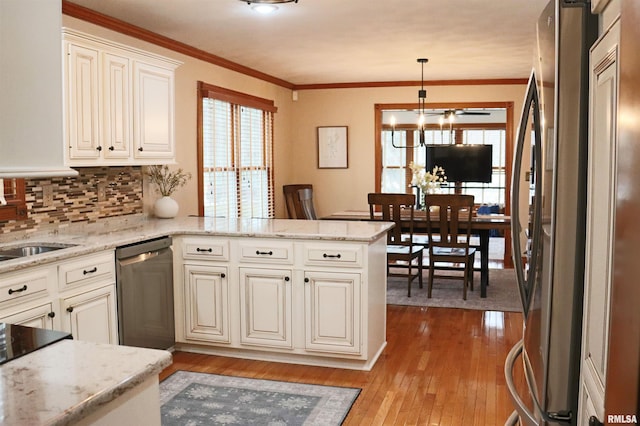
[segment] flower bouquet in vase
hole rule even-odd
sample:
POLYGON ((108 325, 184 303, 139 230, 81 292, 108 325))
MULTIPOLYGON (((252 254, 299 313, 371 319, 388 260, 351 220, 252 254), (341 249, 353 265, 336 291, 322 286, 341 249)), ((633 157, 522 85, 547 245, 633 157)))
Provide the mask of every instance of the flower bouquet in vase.
POLYGON ((157 218, 172 218, 176 216, 179 209, 179 205, 171 196, 178 188, 184 186, 191 177, 191 173, 185 172, 181 168, 174 171, 170 171, 168 165, 153 165, 148 167, 147 174, 150 182, 156 185, 156 191, 162 196, 154 203, 154 213, 157 218))
POLYGON ((424 166, 418 165, 412 162, 408 165, 412 172, 411 186, 414 186, 420 189, 421 205, 424 205, 424 195, 431 194, 439 192, 443 184, 447 182, 447 178, 444 170, 442 167, 436 166, 430 171, 426 171, 424 166))

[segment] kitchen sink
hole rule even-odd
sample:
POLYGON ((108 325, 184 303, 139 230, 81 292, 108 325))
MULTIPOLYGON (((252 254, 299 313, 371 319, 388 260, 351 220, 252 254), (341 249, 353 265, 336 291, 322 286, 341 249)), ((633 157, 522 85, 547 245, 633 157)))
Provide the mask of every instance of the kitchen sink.
POLYGON ((74 246, 73 244, 45 243, 34 243, 32 244, 26 244, 15 246, 0 248, 0 261, 7 260, 40 254, 41 254, 74 246))

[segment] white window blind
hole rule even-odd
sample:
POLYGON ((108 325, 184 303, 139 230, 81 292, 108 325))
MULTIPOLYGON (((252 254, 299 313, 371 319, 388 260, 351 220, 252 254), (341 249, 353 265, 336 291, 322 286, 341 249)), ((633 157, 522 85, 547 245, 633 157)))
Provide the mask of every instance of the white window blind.
POLYGON ((201 139, 202 163, 202 188, 201 213, 205 216, 236 218, 270 218, 274 217, 273 158, 273 106, 266 103, 263 110, 255 98, 247 96, 247 103, 252 105, 243 105, 242 95, 228 90, 216 93, 208 85, 205 90, 201 90, 201 111, 202 135, 201 139), (232 101, 235 96, 237 102, 232 101))

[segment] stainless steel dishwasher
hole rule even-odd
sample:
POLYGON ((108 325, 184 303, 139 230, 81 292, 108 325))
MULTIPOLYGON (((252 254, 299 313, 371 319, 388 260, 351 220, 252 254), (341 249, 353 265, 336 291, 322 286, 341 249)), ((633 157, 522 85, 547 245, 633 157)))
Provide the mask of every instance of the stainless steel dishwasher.
POLYGON ((173 346, 175 341, 173 290, 173 257, 171 247, 172 241, 170 237, 159 238, 116 248, 116 256, 119 342, 123 345, 161 349, 167 349, 173 346))

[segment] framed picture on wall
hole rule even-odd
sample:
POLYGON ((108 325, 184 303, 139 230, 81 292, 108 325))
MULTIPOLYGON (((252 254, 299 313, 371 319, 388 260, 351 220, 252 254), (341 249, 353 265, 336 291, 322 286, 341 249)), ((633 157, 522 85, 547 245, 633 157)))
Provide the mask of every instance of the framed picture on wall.
POLYGON ((348 147, 347 126, 321 126, 317 128, 318 140, 318 168, 348 168, 348 147))

